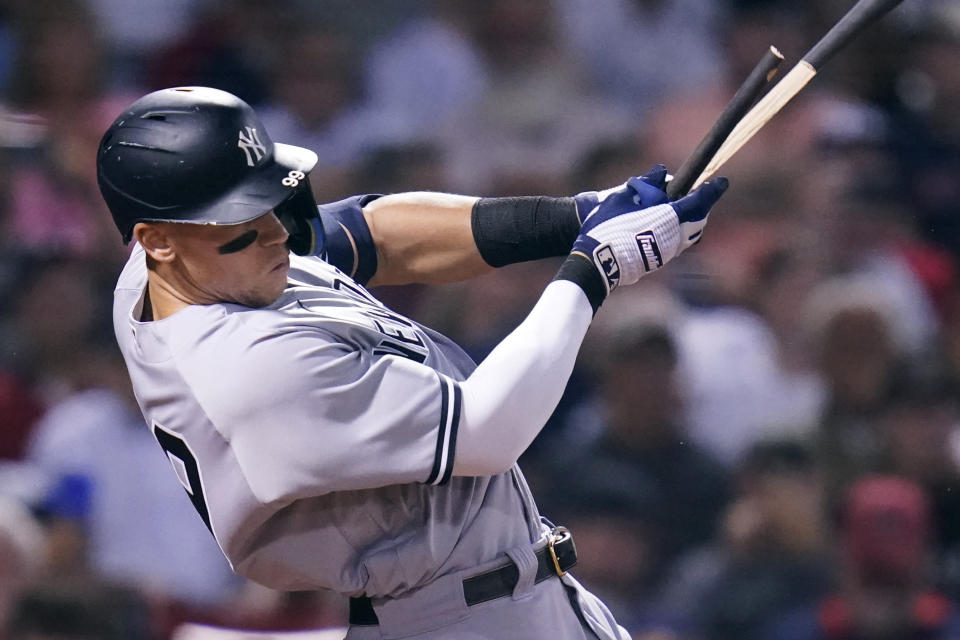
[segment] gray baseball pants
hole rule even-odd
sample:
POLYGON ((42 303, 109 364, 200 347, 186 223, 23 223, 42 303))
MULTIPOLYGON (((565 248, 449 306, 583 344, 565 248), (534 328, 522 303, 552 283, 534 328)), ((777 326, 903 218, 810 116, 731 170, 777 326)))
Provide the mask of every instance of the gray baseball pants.
MULTIPOLYGON (((395 599, 374 599, 373 603, 379 622, 378 626, 350 626, 345 640, 450 640, 630 640, 629 634, 617 624, 607 607, 569 575, 546 579, 538 584, 534 582, 537 569, 535 548, 530 546, 509 550, 507 554, 520 570, 520 577, 512 595, 468 606, 463 596, 463 580, 467 572, 444 576, 423 588, 395 599)), ((469 574, 491 570, 502 564, 502 560, 478 567, 469 574)))

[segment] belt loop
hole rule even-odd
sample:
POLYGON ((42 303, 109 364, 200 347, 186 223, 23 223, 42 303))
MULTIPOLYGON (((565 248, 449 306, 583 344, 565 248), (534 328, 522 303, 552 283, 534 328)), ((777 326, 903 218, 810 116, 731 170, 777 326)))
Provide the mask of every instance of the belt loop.
POLYGON ((538 560, 536 554, 530 545, 526 545, 507 550, 506 554, 516 566, 519 571, 519 577, 516 585, 513 590, 512 597, 513 600, 519 600, 528 597, 532 594, 536 581, 538 565, 538 560))

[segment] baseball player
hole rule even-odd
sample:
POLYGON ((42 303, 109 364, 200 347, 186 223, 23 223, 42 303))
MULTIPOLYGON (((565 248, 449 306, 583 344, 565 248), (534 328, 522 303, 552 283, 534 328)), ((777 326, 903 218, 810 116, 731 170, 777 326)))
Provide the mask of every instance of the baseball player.
POLYGON ((114 325, 142 412, 197 511, 237 573, 277 590, 331 589, 350 597, 349 638, 628 638, 604 605, 566 572, 577 559, 570 533, 542 519, 515 462, 543 426, 560 397, 591 319, 608 292, 660 267, 700 238, 710 208, 727 186, 717 179, 675 203, 666 202, 663 166, 616 188, 565 198, 479 198, 431 193, 359 196, 317 207, 307 177, 318 157, 307 149, 272 142, 248 104, 225 92, 196 86, 155 91, 134 103, 104 134, 97 161, 100 188, 124 240, 137 240, 115 290, 114 325), (364 285, 457 281, 505 264, 553 255, 569 255, 528 316, 479 366, 449 339, 384 307, 364 285))

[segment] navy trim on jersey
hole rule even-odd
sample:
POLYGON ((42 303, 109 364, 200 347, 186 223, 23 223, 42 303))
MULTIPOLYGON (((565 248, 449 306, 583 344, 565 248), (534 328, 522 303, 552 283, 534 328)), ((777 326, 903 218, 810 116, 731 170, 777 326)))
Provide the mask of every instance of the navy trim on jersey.
POLYGON ((457 432, 462 401, 461 391, 458 384, 442 374, 437 374, 440 380, 441 406, 441 413, 434 462, 431 472, 425 483, 429 484, 440 485, 448 482, 452 474, 457 432))
POLYGON ((462 392, 459 384, 453 381, 453 406, 451 411, 450 432, 447 448, 447 456, 448 460, 447 469, 441 478, 438 484, 441 485, 448 483, 452 475, 455 457, 456 445, 462 402, 462 392))
POLYGON ((377 256, 371 233, 362 212, 365 205, 380 197, 377 193, 350 197, 333 203, 317 205, 325 236, 324 245, 325 261, 350 275, 357 283, 365 284, 373 277, 377 268, 377 256))

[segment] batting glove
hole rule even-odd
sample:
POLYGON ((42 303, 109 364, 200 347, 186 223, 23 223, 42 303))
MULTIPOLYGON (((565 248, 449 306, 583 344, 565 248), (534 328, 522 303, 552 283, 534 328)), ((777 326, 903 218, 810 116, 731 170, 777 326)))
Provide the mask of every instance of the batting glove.
POLYGON ((661 166, 644 176, 631 178, 624 186, 598 193, 598 203, 586 217, 569 257, 559 271, 556 278, 572 280, 584 289, 595 311, 606 296, 619 286, 633 284, 645 275, 660 268, 699 240, 705 227, 710 209, 728 187, 728 182, 724 177, 705 183, 685 197, 670 203, 664 191, 666 170, 661 166))
MULTIPOLYGON (((643 193, 637 194, 640 199, 636 205, 644 208, 667 201, 667 197, 664 191, 666 186, 667 170, 664 165, 658 164, 649 173, 630 179, 634 181, 640 181, 655 188, 650 190, 643 189, 643 193)), ((611 197, 623 193, 628 187, 629 182, 601 191, 589 191, 580 193, 574 196, 578 217, 582 223, 597 207, 601 203, 611 197)))

